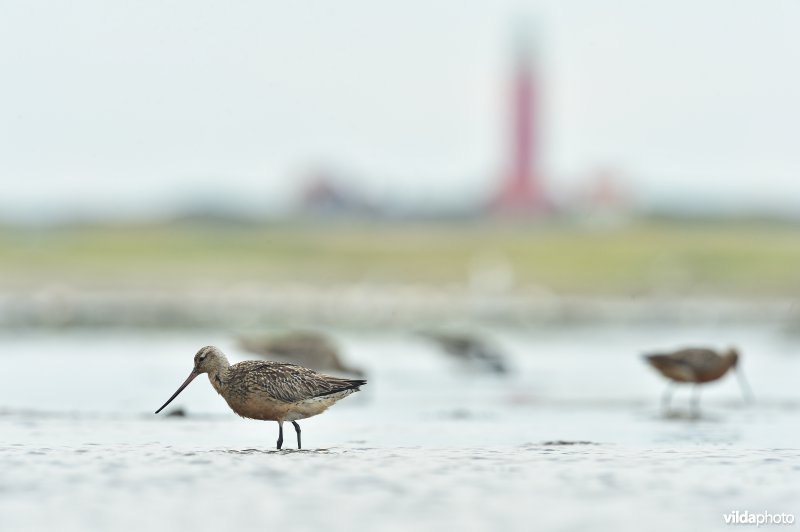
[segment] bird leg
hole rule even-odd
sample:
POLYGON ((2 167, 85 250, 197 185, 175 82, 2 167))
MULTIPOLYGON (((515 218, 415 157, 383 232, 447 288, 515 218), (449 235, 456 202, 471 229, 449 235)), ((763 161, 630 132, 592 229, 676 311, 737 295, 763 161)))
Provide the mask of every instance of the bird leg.
POLYGON ((297 438, 297 448, 301 450, 301 430, 299 424, 295 422, 297 421, 291 421, 294 426, 296 432, 297 438))
POLYGON ((746 403, 750 403, 754 402, 754 397, 751 389, 748 383, 743 374, 742 370, 737 368, 736 373, 739 380, 740 385, 746 403))
POLYGON ((700 391, 700 387, 696 384, 692 388, 691 405, 691 413, 692 417, 699 417, 699 407, 700 391))
POLYGON ((670 407, 671 398, 673 390, 673 385, 670 381, 662 397, 662 408, 665 413, 669 413, 670 407))
POLYGON ((279 426, 279 437, 277 441, 277 449, 280 450, 282 446, 283 442, 283 437, 282 422, 278 420, 279 426))

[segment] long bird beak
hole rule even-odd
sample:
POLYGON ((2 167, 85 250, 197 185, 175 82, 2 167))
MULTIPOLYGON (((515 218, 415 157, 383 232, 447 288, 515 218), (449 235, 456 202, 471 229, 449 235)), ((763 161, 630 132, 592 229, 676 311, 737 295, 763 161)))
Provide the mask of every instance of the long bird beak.
POLYGON ((743 374, 742 370, 737 368, 736 372, 744 398, 747 403, 754 403, 754 396, 750 387, 748 383, 743 374))
POLYGON ((193 370, 185 381, 169 399, 154 413, 157 414, 162 410, 176 398, 190 383, 190 382, 200 374, 194 370, 193 370))

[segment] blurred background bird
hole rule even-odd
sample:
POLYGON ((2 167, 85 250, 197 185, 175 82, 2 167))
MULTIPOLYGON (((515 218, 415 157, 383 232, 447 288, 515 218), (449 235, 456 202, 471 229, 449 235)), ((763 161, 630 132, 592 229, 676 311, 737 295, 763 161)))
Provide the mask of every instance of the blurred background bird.
POLYGON ((269 359, 297 364, 318 371, 362 377, 365 373, 362 369, 351 366, 344 361, 340 349, 330 336, 317 331, 307 330, 299 330, 273 335, 259 335, 239 336, 238 343, 243 350, 269 359))
POLYGON ((669 412, 671 396, 673 391, 673 383, 689 383, 694 384, 691 402, 691 411, 693 415, 699 415, 699 384, 707 383, 720 379, 731 369, 736 370, 744 397, 747 402, 752 402, 753 395, 739 367, 740 355, 734 347, 722 352, 707 348, 683 348, 670 353, 656 353, 645 355, 646 361, 660 373, 671 381, 663 396, 662 403, 665 412, 669 412))
POLYGON ((420 335, 437 346, 444 352, 464 366, 478 371, 500 375, 507 375, 509 371, 506 354, 496 345, 484 338, 472 333, 439 331, 421 331, 420 335))

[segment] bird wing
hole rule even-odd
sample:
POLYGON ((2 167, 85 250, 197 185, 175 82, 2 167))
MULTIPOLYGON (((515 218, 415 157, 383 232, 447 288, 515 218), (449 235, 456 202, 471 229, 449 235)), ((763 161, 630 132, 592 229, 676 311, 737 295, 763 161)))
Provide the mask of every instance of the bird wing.
POLYGON ((663 375, 673 380, 680 382, 692 382, 696 380, 696 376, 691 365, 673 358, 669 355, 661 354, 646 355, 646 361, 663 375))
POLYGON ((680 382, 697 382, 705 374, 718 369, 721 359, 713 350, 702 348, 688 348, 665 354, 654 354, 646 356, 648 362, 660 372, 667 377, 680 382))
POLYGON ((231 367, 236 370, 246 371, 246 378, 249 386, 267 394, 276 400, 288 403, 294 403, 348 389, 356 389, 367 381, 343 379, 321 374, 307 368, 293 364, 268 361, 247 361, 231 367), (246 365, 240 368, 236 366, 246 365))
POLYGON ((710 349, 700 348, 688 348, 674 352, 670 357, 677 362, 691 366, 698 375, 717 368, 721 362, 721 358, 717 353, 710 349))

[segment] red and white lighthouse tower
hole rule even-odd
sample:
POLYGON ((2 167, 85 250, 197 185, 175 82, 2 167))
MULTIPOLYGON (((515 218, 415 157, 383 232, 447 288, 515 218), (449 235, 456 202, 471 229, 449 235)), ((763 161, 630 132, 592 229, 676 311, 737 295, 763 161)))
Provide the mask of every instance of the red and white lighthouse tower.
POLYGON ((516 216, 541 216, 550 212, 550 204, 544 192, 540 163, 539 112, 539 100, 540 96, 536 69, 528 39, 518 38, 515 70, 513 80, 511 96, 510 162, 500 189, 491 202, 491 210, 494 214, 516 216))

